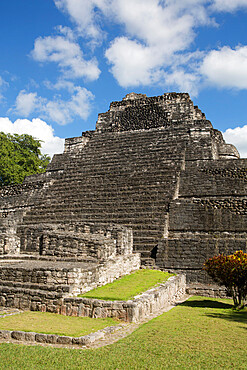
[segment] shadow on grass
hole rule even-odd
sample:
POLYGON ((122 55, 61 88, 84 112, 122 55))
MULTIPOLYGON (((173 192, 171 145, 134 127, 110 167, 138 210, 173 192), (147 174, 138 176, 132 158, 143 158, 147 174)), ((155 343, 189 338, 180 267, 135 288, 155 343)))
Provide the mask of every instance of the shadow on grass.
POLYGON ((207 299, 203 300, 199 299, 201 300, 192 299, 194 300, 188 300, 182 303, 178 304, 180 306, 194 307, 201 308, 209 308, 224 309, 228 309, 233 308, 233 305, 229 303, 220 302, 213 300, 207 299))
MULTIPOLYGON (((191 300, 188 300, 182 303, 178 304, 180 306, 184 306, 196 308, 203 308, 224 309, 228 311, 216 313, 206 313, 205 311, 204 315, 208 317, 227 320, 233 322, 238 322, 242 324, 247 324, 247 307, 243 310, 238 311, 233 309, 234 308, 233 304, 222 302, 216 301, 218 300, 202 299, 195 299, 191 300)), ((243 328, 247 330, 247 327, 243 327, 243 328)))
MULTIPOLYGON (((236 311, 232 310, 231 312, 224 313, 220 313, 204 314, 207 316, 213 318, 222 319, 227 320, 233 322, 238 322, 243 324, 247 324, 247 309, 245 309, 241 311, 236 311)), ((247 330, 247 327, 243 327, 243 328, 247 330)))

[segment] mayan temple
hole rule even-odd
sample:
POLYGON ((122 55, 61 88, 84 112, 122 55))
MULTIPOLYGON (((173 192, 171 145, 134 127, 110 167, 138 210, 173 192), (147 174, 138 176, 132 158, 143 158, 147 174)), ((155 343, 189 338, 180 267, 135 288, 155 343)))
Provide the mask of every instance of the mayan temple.
POLYGON ((211 282, 202 270, 202 266, 206 259, 220 253, 231 253, 237 250, 247 251, 247 159, 240 159, 237 149, 232 144, 226 144, 221 133, 215 129, 186 93, 167 93, 153 98, 142 94, 130 93, 121 101, 111 103, 108 112, 99 114, 95 130, 83 132, 82 136, 66 139, 64 153, 55 155, 45 173, 27 177, 22 184, 3 188, 0 193, 0 305, 21 305, 38 310, 50 294, 50 299, 58 299, 65 292, 72 295, 95 286, 108 282, 143 265, 186 274, 187 286, 192 291, 206 291, 211 282))

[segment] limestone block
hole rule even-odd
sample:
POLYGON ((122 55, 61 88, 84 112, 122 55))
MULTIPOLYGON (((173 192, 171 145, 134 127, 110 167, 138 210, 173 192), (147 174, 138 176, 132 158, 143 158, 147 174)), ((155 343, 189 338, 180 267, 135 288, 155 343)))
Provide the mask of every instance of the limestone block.
POLYGON ((0 338, 8 340, 11 339, 12 335, 12 332, 7 330, 0 330, 0 338))
POLYGON ((34 342, 35 340, 36 333, 32 332, 26 332, 24 338, 24 340, 30 342, 34 342))
POLYGON ((6 298, 4 296, 0 296, 0 306, 4 307, 5 305, 6 307, 6 298))
POLYGON ((16 340, 20 341, 24 341, 25 339, 25 335, 26 333, 22 331, 12 331, 11 333, 11 337, 16 340))
POLYGON ((35 337, 35 341, 41 343, 46 343, 47 341, 47 336, 46 334, 36 333, 35 337))
POLYGON ((57 343, 60 344, 65 344, 69 345, 72 344, 72 339, 74 338, 67 336, 58 336, 57 339, 57 343))
POLYGON ((83 345, 87 345, 91 343, 92 343, 92 339, 90 335, 87 335, 80 338, 80 344, 83 345))
POLYGON ((81 338, 79 337, 73 337, 72 340, 72 345, 80 345, 81 343, 81 338))
POLYGON ((57 343, 58 335, 52 334, 47 334, 46 342, 49 343, 53 344, 57 343))

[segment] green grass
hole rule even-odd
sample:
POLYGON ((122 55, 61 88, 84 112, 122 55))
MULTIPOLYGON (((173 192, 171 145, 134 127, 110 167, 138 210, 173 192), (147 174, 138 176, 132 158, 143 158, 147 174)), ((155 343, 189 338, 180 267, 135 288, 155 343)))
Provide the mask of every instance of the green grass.
POLYGON ((79 296, 82 297, 95 298, 105 300, 121 300, 125 301, 131 299, 135 296, 139 294, 144 292, 150 288, 158 284, 166 281, 172 274, 165 272, 154 270, 142 269, 135 272, 129 275, 124 276, 121 278, 114 281, 114 282, 92 290, 79 296))
POLYGON ((70 336, 74 336, 74 337, 86 335, 92 332, 95 332, 108 326, 118 325, 120 322, 110 318, 100 319, 94 319, 86 317, 74 317, 66 316, 50 313, 27 311, 20 314, 6 317, 0 319, 0 330, 18 330, 28 332, 35 332, 49 334, 53 334, 70 336))
POLYGON ((231 300, 217 300, 199 297, 193 298, 151 321, 141 326, 129 336, 109 346, 91 350, 50 348, 39 346, 30 346, 7 344, 0 344, 0 363, 2 369, 101 369, 178 369, 246 369, 247 359, 246 341, 247 335, 247 310, 237 312, 232 310, 231 300))

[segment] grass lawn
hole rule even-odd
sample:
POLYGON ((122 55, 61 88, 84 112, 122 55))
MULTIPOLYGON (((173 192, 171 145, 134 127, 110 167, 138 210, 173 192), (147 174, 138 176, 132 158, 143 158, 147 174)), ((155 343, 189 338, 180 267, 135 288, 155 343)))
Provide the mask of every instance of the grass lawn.
POLYGON ((92 290, 79 296, 82 297, 95 298, 105 300, 123 300, 125 301, 131 299, 135 296, 139 294, 144 292, 150 288, 158 284, 166 281, 172 275, 166 272, 155 270, 144 269, 133 272, 132 274, 124 276, 121 278, 114 281, 114 282, 92 290))
POLYGON ((73 336, 75 337, 90 334, 91 332, 95 332, 108 326, 118 325, 120 321, 117 321, 111 318, 99 319, 94 319, 86 317, 74 317, 66 316, 50 313, 28 311, 15 315, 14 315, 3 318, 0 319, 0 329, 5 330, 18 330, 28 332, 36 332, 40 333, 73 336))
POLYGON ((2 369, 110 369, 246 369, 247 359, 247 311, 233 311, 231 300, 217 300, 200 297, 194 297, 166 313, 141 326, 129 336, 109 346, 91 350, 50 348, 38 346, 30 346, 7 344, 0 344, 0 363, 2 369))

